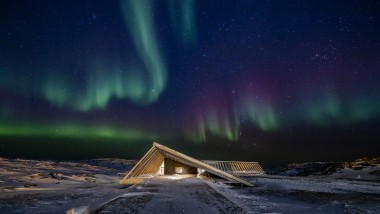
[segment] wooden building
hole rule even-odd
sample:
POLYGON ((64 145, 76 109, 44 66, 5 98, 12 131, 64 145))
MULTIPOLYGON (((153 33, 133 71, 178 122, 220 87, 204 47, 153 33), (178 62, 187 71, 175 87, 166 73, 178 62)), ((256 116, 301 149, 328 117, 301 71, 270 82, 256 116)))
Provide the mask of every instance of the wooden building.
POLYGON ((190 157, 186 155, 157 143, 153 143, 153 146, 148 151, 128 173, 120 182, 124 184, 132 184, 141 182, 148 175, 162 175, 185 174, 198 174, 208 173, 211 175, 223 178, 231 182, 238 183, 247 186, 254 186, 253 184, 241 178, 237 177, 238 174, 242 175, 263 174, 264 172, 257 162, 236 162, 228 161, 230 162, 222 161, 201 161, 190 157))

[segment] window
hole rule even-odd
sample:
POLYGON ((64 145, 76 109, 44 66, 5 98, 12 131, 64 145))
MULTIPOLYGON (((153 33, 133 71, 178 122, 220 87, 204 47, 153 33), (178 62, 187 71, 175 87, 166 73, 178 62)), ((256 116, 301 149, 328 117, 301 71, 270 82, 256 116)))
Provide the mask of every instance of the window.
POLYGON ((178 174, 182 174, 183 172, 183 167, 175 167, 175 173, 178 174))

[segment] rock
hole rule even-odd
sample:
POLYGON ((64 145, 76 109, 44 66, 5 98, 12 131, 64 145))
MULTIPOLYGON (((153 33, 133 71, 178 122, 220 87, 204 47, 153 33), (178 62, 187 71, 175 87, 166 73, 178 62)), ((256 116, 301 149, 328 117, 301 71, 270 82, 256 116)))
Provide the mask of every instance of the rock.
POLYGON ((60 180, 64 179, 63 176, 63 174, 59 173, 54 173, 50 172, 49 175, 50 177, 56 179, 60 180))
POLYGON ((24 184, 25 189, 26 188, 35 187, 38 185, 36 184, 24 184))
POLYGON ((3 186, 2 191, 8 192, 14 190, 14 187, 12 186, 6 186, 8 187, 4 187, 3 186))

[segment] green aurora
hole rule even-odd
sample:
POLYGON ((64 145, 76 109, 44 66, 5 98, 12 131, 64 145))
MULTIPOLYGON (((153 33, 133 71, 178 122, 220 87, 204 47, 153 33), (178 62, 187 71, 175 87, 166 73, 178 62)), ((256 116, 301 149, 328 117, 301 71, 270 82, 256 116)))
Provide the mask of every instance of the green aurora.
POLYGON ((48 25, 39 27, 40 20, 38 14, 29 14, 30 20, 26 18, 14 24, 18 28, 13 28, 13 20, 8 20, 1 44, 0 65, 0 137, 15 136, 36 136, 41 137, 87 139, 101 138, 113 140, 142 140, 151 141, 167 136, 188 140, 195 143, 206 143, 211 136, 238 143, 242 136, 252 133, 242 133, 244 126, 251 125, 266 134, 290 130, 296 126, 303 125, 314 128, 327 128, 344 127, 379 119, 380 113, 379 72, 379 49, 373 43, 378 41, 379 31, 368 33, 378 26, 373 23, 365 31, 357 24, 352 32, 341 32, 341 26, 336 26, 335 14, 326 14, 332 17, 326 28, 310 19, 295 18, 288 31, 284 22, 299 11, 294 9, 294 14, 286 14, 280 19, 274 22, 265 10, 257 15, 254 7, 244 7, 239 3, 219 3, 227 7, 215 5, 215 11, 202 7, 208 3, 191 0, 177 1, 130 0, 113 3, 110 11, 86 11, 84 21, 80 21, 82 12, 53 17, 48 25), (320 29, 335 33, 326 42, 314 36, 320 29), (305 28, 305 35, 291 33, 305 28), (360 33, 368 36, 367 40, 359 37, 360 33), (67 22, 67 26, 60 26, 62 19, 67 22), (353 51, 346 51, 354 45, 358 47, 353 51), (308 32, 310 22, 316 25, 308 32), (349 35, 354 39, 345 39, 349 35), (38 118, 46 113, 45 118, 38 118))
POLYGON ((27 124, 24 123, 20 124, 0 124, 0 137, 13 137, 17 136, 22 137, 50 137, 55 138, 78 139, 96 139, 123 140, 127 141, 132 140, 144 140, 153 141, 157 139, 157 135, 152 133, 147 133, 136 129, 124 128, 115 128, 107 126, 87 126, 75 124, 27 124))

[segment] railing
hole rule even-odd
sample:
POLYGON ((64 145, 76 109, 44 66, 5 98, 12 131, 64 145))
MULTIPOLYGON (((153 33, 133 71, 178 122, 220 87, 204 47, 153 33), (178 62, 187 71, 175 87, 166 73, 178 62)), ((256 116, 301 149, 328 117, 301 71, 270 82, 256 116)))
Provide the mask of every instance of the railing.
POLYGON ((231 161, 224 161, 208 160, 204 160, 203 162, 209 165, 229 173, 234 174, 265 174, 264 170, 261 167, 258 162, 251 162, 231 161))

